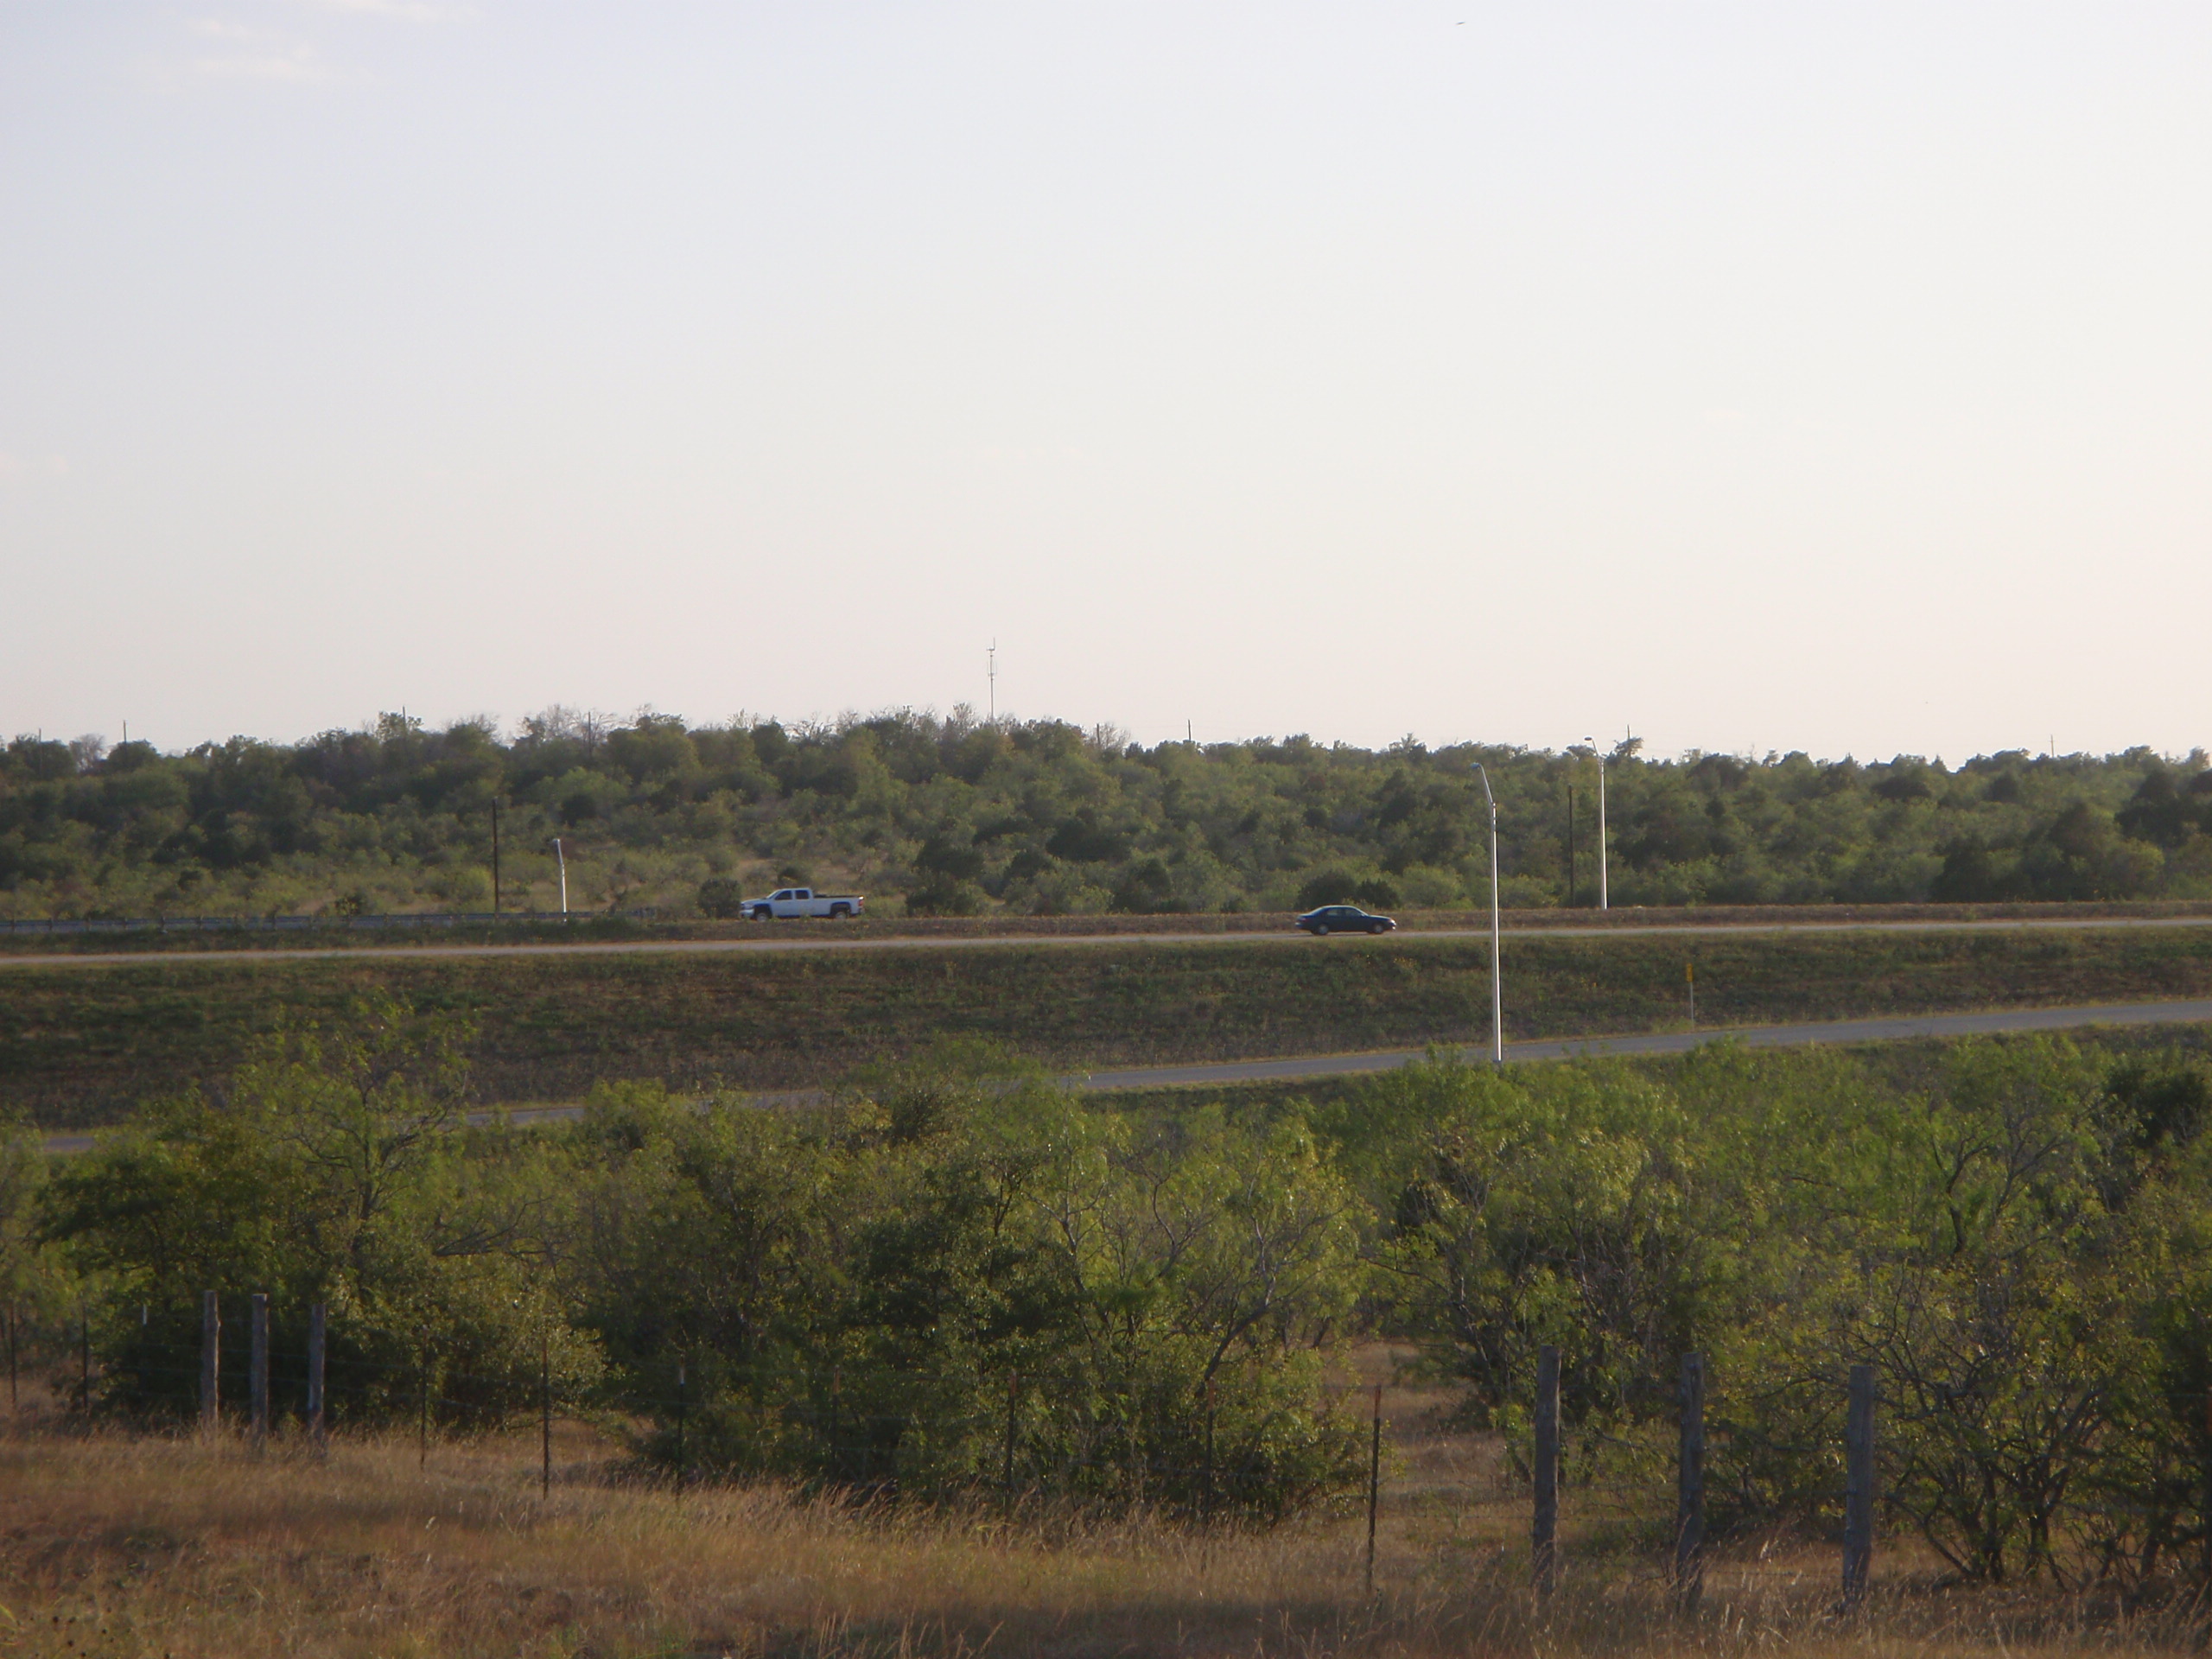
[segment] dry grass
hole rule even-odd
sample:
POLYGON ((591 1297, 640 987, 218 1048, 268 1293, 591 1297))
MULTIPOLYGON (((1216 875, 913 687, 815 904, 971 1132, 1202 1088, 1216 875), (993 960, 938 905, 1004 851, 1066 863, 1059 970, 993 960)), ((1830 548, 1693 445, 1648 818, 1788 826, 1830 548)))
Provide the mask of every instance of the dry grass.
POLYGON ((1263 1535, 1199 1535, 1137 1517, 1109 1522, 862 1509, 763 1488, 671 1491, 625 1479, 619 1452, 580 1427, 563 1431, 550 1499, 538 1495, 534 1438, 433 1446, 425 1469, 405 1439, 340 1441, 325 1459, 286 1441, 257 1461, 236 1441, 57 1433, 27 1421, 0 1445, 0 1654, 210 1656, 990 1654, 1117 1655, 1741 1654, 1769 1649, 1933 1659, 1959 1653, 2182 1652, 2203 1643, 2183 1620, 2130 1624, 2075 1603, 1934 1590, 1894 1551, 1868 1613, 1849 1626, 1831 1619, 1834 1562, 1826 1550, 1755 1551, 1717 1562, 1699 1616, 1675 1617, 1649 1560, 1599 1548, 1603 1516, 1569 1558, 1570 1588, 1542 1616, 1526 1592, 1525 1505, 1502 1480, 1496 1446, 1443 1432, 1437 1397, 1397 1389, 1388 1401, 1395 1444, 1374 1599, 1363 1594, 1364 1518, 1347 1514, 1263 1535))

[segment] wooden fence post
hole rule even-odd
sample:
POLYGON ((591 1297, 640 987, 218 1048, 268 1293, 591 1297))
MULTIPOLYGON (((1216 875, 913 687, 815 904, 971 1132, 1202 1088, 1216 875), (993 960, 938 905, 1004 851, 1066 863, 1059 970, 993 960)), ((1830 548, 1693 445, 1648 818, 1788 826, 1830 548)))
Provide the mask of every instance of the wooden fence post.
POLYGON ((1702 1591, 1706 1440, 1704 1414, 1705 1376, 1701 1354, 1687 1353, 1681 1360, 1680 1440, 1678 1470, 1678 1510, 1673 1575, 1678 1600, 1686 1610, 1695 1608, 1702 1591))
POLYGON ((257 1454, 264 1449, 270 1428, 270 1299, 266 1293, 253 1293, 251 1301, 249 1390, 251 1443, 257 1454))
POLYGON ((200 1413, 202 1430, 213 1430, 219 1423, 219 1376, 220 1322, 219 1293, 210 1290, 204 1293, 200 1362, 200 1413))
POLYGON ((318 1449, 326 1444, 325 1415, 326 1412, 325 1383, 327 1304, 316 1303, 310 1308, 308 1347, 307 1422, 308 1433, 318 1449))
POLYGON ((1532 1561, 1535 1587, 1539 1596, 1550 1596, 1557 1583, 1557 1554, 1556 1542, 1560 1475, 1560 1357, 1557 1347, 1547 1344, 1539 1350, 1535 1411, 1534 1501, 1532 1527, 1532 1561))
POLYGON ((1875 1376, 1872 1365, 1860 1363, 1851 1366, 1847 1431, 1847 1482, 1842 1590, 1845 1611, 1854 1611, 1865 1594, 1871 1570, 1873 1541, 1875 1397, 1875 1376))

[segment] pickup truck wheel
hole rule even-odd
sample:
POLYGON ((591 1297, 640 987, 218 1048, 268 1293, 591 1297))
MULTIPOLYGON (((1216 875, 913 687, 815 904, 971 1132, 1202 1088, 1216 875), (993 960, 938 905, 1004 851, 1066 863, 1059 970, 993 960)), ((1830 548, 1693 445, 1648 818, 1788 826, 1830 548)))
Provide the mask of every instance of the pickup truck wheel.
POLYGON ((831 919, 842 919, 849 918, 851 912, 850 906, 843 904, 832 905, 830 914, 831 919))
POLYGON ((755 908, 753 913, 753 919, 760 921, 766 921, 774 918, 772 908, 766 906, 761 906, 755 908))

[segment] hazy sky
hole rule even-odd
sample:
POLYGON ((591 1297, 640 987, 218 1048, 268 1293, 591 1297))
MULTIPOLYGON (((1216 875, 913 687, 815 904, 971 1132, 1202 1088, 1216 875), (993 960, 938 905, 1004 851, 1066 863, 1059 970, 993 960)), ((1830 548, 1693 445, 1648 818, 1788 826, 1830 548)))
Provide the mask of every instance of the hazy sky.
POLYGON ((442 3, 438 0, 0 0, 0 728, 186 744, 239 732, 288 739, 402 707, 432 721, 565 703, 714 717, 984 702, 985 646, 998 640, 1001 711, 1117 722, 1140 736, 1484 739, 1550 746, 1632 728, 1656 748, 1942 753, 2212 742, 2205 644, 2212 575, 2212 11, 2201 5, 1270 3, 442 3))

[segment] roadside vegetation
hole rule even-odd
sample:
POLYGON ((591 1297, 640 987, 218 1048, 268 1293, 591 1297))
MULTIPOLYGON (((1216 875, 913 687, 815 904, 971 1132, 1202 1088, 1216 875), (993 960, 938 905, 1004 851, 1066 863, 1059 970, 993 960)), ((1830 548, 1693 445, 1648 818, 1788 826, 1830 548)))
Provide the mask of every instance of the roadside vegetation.
MULTIPOLYGON (((1487 1037, 1488 941, 1412 934, 1382 939, 938 948, 921 944, 878 950, 696 954, 563 953, 510 958, 375 957, 244 962, 177 957, 150 964, 13 963, 3 971, 10 1020, 0 1023, 0 1108, 26 1112, 48 1128, 112 1122, 159 1081, 226 1090, 257 1039, 289 1021, 338 1022, 354 999, 379 992, 468 1019, 473 1096, 480 1104, 575 1100, 599 1081, 661 1082, 682 1090, 817 1089, 834 1085, 855 1066, 893 1061, 946 1035, 987 1039, 1058 1071, 1402 1047, 1487 1037)), ((2212 995, 2212 928, 2078 929, 1506 938, 1507 1035, 1551 1038, 1678 1028, 1688 1024, 1684 964, 1695 961, 1699 1020, 1708 1027, 1877 1014, 2212 995)))
POLYGON ((1534 1642, 1516 1544, 1535 1349, 1562 1351, 1574 1595, 1543 1639, 1552 1646, 1738 1648, 1830 1641, 1831 1573, 1803 1567, 1836 1523, 1844 1370, 1869 1362, 1879 1384, 1887 1593, 1860 1637, 2190 1642, 2212 1553, 2204 1474, 2212 1465, 2212 1068, 2178 1049, 2113 1054, 2052 1038, 1922 1046, 1905 1065, 1849 1052, 1708 1050, 1663 1065, 1572 1062, 1495 1072, 1440 1059, 1317 1099, 1135 1112, 1087 1104, 989 1048, 954 1044, 792 1111, 608 1084, 575 1125, 530 1134, 463 1124, 465 1031, 387 1000, 269 1038, 220 1101, 188 1092, 149 1104, 92 1154, 49 1163, 16 1136, 0 1185, 11 1347, 90 1442, 15 1441, 3 1602, 175 1630, 184 1652, 276 1639, 254 1619, 293 1620, 295 1651, 321 1651, 340 1603, 452 1624, 420 1650, 595 1652, 976 1650, 995 1641, 1049 1653, 1080 1635, 1209 1650, 1424 1652, 1534 1642), (1689 1351, 1706 1356, 1716 1568, 1704 1622, 1661 1618, 1676 1365, 1689 1351), (215 1446, 130 1440, 192 1421, 202 1292, 226 1310, 225 1397, 242 1401, 245 1297, 270 1295, 277 1443, 259 1470, 215 1446), (1368 1374, 1427 1391, 1426 1450, 1402 1433, 1378 1603, 1356 1586, 1368 1374), (540 1500, 497 1436, 534 1421, 547 1399, 605 1450, 564 1452, 555 1495, 540 1500), (319 1465, 296 1435, 305 1317, 329 1306, 334 1461, 319 1465), (499 1633, 471 1626, 461 1578, 533 1589, 499 1633), (439 1473, 416 1477, 402 1447, 427 1420, 439 1473), (527 1553, 575 1567, 559 1592, 527 1553), (281 1557, 267 1597, 238 1591, 281 1557))
MULTIPOLYGON (((167 755, 145 744, 19 738, 0 752, 0 918, 490 911, 493 803, 503 803, 499 898, 508 910, 556 907, 556 836, 568 851, 570 904, 582 911, 726 916, 740 898, 787 881, 866 892, 877 915, 1063 915, 1283 911, 1342 899, 1383 908, 1453 909, 1487 900, 1487 863, 1470 762, 1482 760, 1499 787, 1505 904, 1520 908, 1595 902, 1596 757, 1489 746, 1363 750, 1294 738, 1144 748, 1112 729, 898 712, 797 728, 745 718, 702 727, 648 712, 620 722, 554 708, 505 735, 488 720, 431 731, 402 716, 283 746, 240 737, 167 755)), ((1820 762, 1806 755, 1645 757, 1630 740, 1607 756, 1611 900, 1616 905, 2122 900, 2212 898, 2212 775, 2201 752, 2177 762, 2139 748, 2119 755, 1820 762)))

